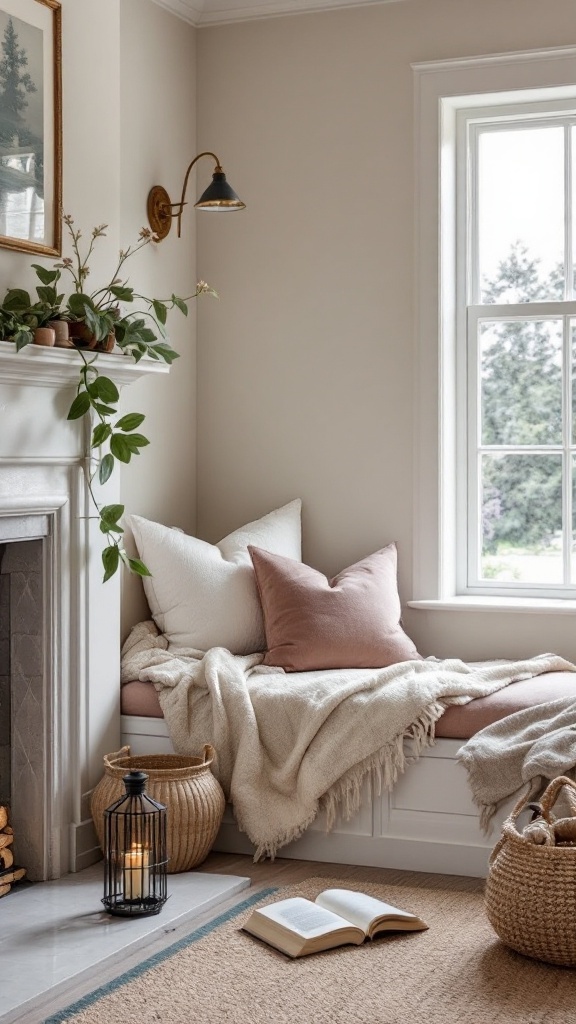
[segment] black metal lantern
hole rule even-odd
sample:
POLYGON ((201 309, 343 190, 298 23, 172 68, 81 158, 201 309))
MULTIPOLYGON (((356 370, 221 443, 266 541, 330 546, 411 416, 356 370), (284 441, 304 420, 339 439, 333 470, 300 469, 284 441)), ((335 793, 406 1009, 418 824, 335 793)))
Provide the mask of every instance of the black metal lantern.
POLYGON ((166 806, 152 799, 144 791, 148 775, 141 771, 131 771, 122 778, 127 793, 104 811, 104 896, 102 901, 109 914, 121 916, 142 916, 158 914, 167 898, 166 806))

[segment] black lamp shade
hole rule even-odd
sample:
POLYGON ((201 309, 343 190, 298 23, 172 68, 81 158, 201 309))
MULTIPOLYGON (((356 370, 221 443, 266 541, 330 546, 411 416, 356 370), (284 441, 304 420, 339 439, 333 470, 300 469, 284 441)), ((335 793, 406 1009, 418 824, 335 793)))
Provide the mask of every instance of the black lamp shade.
POLYGON ((167 898, 166 807, 149 797, 144 791, 147 775, 140 771, 131 771, 123 778, 126 794, 104 811, 104 896, 102 902, 109 913, 118 916, 147 916, 159 913, 167 898))
POLYGON ((212 182, 204 192, 198 201, 194 204, 197 209, 220 211, 231 210, 239 210, 245 208, 245 203, 241 201, 229 184, 223 171, 214 171, 212 178, 212 182))

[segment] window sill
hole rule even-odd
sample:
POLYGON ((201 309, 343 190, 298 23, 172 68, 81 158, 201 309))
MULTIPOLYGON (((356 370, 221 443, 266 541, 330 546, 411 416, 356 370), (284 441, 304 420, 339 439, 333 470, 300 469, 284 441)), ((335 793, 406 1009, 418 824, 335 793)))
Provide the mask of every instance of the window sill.
POLYGON ((415 600, 406 602, 408 607, 419 610, 503 612, 507 611, 516 613, 561 614, 575 615, 576 611, 576 600, 566 599, 524 598, 506 597, 457 596, 453 598, 429 600, 415 600))

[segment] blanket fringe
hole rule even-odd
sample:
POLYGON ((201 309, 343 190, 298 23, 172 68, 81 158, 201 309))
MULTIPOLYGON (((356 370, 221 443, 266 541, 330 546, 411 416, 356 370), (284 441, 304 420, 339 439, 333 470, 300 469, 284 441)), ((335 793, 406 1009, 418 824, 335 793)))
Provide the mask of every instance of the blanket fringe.
POLYGON ((388 792, 392 789, 398 778, 420 755, 423 749, 434 743, 435 725, 445 710, 444 704, 436 701, 424 708, 419 716, 402 734, 351 769, 322 796, 320 806, 326 813, 326 827, 328 832, 332 829, 339 813, 347 821, 359 811, 363 798, 362 789, 367 776, 369 780, 369 797, 373 790, 378 796, 384 791, 388 792), (406 742, 411 743, 411 749, 406 752, 406 742))
MULTIPOLYGON (((277 851, 283 846, 300 838, 321 810, 326 813, 326 832, 331 831, 339 814, 347 821, 358 812, 365 797, 363 787, 365 780, 369 780, 369 797, 374 790, 377 795, 392 789, 398 778, 410 764, 417 760, 423 749, 434 743, 435 725, 445 710, 445 705, 438 701, 427 705, 418 717, 403 733, 349 770, 321 797, 305 821, 277 835, 272 839, 256 844, 254 863, 266 858, 274 860, 277 851), (405 748, 405 741, 411 745, 408 754, 405 748)), ((237 822, 242 831, 242 821, 237 822)))

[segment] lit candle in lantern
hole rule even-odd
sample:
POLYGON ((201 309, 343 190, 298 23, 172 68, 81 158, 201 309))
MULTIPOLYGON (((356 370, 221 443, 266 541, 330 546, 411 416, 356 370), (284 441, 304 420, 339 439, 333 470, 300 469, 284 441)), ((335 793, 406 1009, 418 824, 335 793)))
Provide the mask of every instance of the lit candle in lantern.
POLYGON ((149 851, 138 844, 133 844, 130 850, 124 853, 124 899, 129 900, 140 900, 149 896, 149 851))

